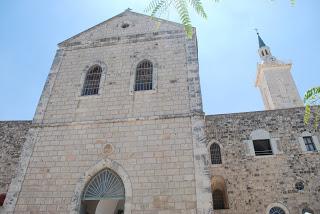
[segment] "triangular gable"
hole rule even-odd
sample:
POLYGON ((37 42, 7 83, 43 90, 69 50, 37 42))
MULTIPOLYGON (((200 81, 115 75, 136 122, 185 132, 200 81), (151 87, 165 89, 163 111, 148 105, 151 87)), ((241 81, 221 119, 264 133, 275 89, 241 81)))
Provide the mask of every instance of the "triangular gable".
POLYGON ((142 14, 133 12, 128 9, 123 12, 109 19, 86 30, 58 44, 59 46, 64 44, 77 42, 88 41, 92 41, 105 38, 111 37, 115 37, 129 35, 140 34, 154 32, 176 30, 183 30, 183 25, 178 23, 173 22, 158 18, 152 17, 142 14), (125 27, 126 24, 130 26, 125 27))

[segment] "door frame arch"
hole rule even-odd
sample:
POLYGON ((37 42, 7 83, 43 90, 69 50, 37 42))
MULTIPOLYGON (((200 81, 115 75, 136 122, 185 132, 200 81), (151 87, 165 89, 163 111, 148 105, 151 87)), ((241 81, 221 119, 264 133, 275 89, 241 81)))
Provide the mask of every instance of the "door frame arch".
POLYGON ((82 197, 83 192, 86 186, 89 182, 96 174, 105 169, 108 168, 114 171, 121 179, 124 185, 125 191, 125 195, 124 214, 131 214, 132 200, 132 187, 130 179, 128 174, 125 170, 118 162, 108 159, 104 159, 99 161, 94 165, 87 170, 79 179, 76 185, 76 186, 71 202, 71 209, 70 214, 79 214, 81 205, 82 197))

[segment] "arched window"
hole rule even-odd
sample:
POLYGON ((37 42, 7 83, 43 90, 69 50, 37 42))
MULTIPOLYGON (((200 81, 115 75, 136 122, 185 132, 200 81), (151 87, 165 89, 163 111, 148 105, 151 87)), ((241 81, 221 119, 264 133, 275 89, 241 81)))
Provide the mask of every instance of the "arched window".
POLYGON ((90 180, 85 189, 83 193, 82 200, 82 207, 83 213, 93 214, 94 213, 105 213, 105 210, 107 210, 111 213, 124 213, 125 194, 125 190, 124 185, 120 177, 113 171, 109 169, 104 169, 106 170, 101 171, 90 180))
POLYGON ((213 176, 211 180, 212 196, 212 198, 214 210, 223 209, 228 209, 228 206, 227 193, 224 179, 220 176, 213 176))
POLYGON ((278 207, 272 207, 269 212, 269 214, 286 214, 286 213, 282 208, 278 207))
POLYGON ((309 208, 305 208, 302 210, 302 214, 314 214, 314 211, 309 208))
POLYGON ((268 55, 268 51, 266 49, 265 51, 265 55, 268 55))
POLYGON ((213 143, 210 147, 211 163, 214 164, 220 164, 222 163, 221 156, 220 147, 217 143, 213 143))
POLYGON ((96 65, 90 68, 86 75, 82 91, 82 96, 98 94, 100 82, 101 77, 102 69, 100 66, 96 65))
POLYGON ((136 70, 135 81, 134 90, 137 91, 148 90, 152 90, 153 81, 153 63, 148 60, 142 60, 137 66, 136 70))

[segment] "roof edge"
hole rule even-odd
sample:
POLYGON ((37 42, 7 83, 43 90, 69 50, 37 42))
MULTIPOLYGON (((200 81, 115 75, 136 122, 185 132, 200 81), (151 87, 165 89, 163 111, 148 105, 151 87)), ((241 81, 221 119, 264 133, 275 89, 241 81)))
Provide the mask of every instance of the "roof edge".
POLYGON ((156 17, 154 17, 140 13, 134 12, 129 9, 126 9, 126 10, 110 18, 83 31, 59 43, 58 44, 59 47, 73 39, 77 38, 78 37, 82 34, 91 30, 99 26, 104 24, 109 21, 118 17, 124 16, 122 15, 126 13, 131 13, 137 15, 143 16, 164 22, 172 24, 179 26, 183 26, 184 25, 176 22, 175 22, 163 19, 156 17))

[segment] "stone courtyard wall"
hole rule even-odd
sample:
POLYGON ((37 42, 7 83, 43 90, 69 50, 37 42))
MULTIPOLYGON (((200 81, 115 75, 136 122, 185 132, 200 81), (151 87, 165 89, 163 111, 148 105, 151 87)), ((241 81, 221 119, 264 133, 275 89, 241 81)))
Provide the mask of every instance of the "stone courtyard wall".
POLYGON ((319 132, 316 132, 310 127, 305 126, 303 122, 304 108, 294 108, 278 110, 216 115, 212 115, 206 116, 206 131, 208 144, 215 142, 219 144, 221 148, 222 158, 222 164, 215 165, 211 165, 211 176, 221 176, 225 179, 229 206, 229 209, 221 210, 215 210, 215 213, 232 214, 247 214, 266 213, 268 206, 273 203, 278 203, 284 205, 288 209, 291 214, 295 214, 302 213, 302 209, 307 207, 312 209, 316 213, 320 213, 320 157, 319 152, 307 152, 303 151, 298 139, 302 140, 303 133, 309 132, 312 137, 320 138, 319 132), (271 139, 277 146, 276 154, 268 156, 255 156, 250 150, 248 143, 250 143, 252 131, 261 129, 269 132, 271 139), (304 184, 304 190, 298 191, 295 187, 295 183, 301 180, 304 184))
POLYGON ((0 193, 6 193, 9 187, 12 178, 14 177, 20 156, 22 146, 26 139, 26 135, 31 125, 31 121, 0 121, 0 193))

